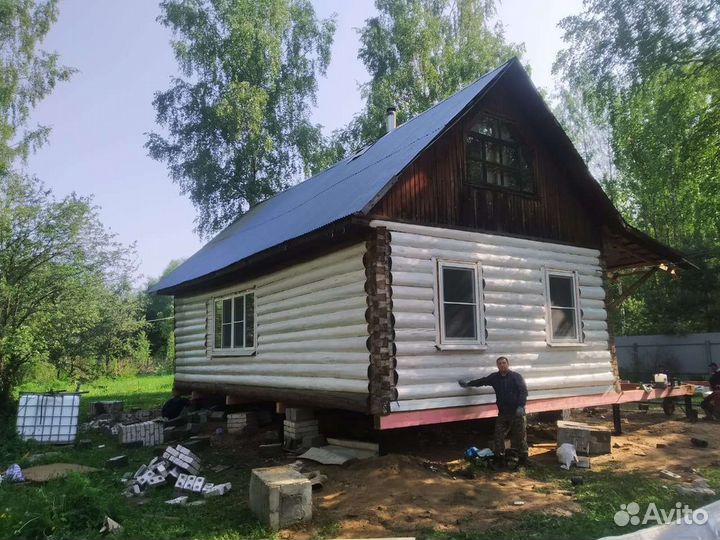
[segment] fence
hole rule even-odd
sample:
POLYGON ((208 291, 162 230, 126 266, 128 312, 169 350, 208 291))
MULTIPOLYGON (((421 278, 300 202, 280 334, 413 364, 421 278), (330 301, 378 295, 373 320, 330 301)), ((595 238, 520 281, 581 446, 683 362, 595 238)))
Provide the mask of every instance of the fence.
POLYGON ((708 379, 708 364, 713 361, 720 364, 720 332, 679 335, 619 336, 615 340, 620 374, 621 378, 641 382, 651 381, 652 374, 662 371, 682 380, 708 379))

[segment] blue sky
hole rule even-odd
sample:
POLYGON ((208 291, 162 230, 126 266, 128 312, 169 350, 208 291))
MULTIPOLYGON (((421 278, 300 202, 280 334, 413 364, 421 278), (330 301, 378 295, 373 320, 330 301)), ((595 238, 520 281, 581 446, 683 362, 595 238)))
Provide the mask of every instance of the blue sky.
MULTIPOLYGON (((92 196, 99 207, 101 220, 126 244, 135 242, 139 257, 140 281, 160 274, 171 259, 191 256, 203 243, 193 231, 195 212, 190 202, 169 179, 164 165, 149 158, 144 147, 145 133, 156 129, 151 101, 155 91, 166 88, 177 69, 169 44, 170 33, 155 21, 160 9, 154 0, 61 0, 59 20, 51 30, 43 46, 60 54, 64 63, 80 70, 70 82, 61 85, 34 111, 33 122, 53 127, 49 143, 30 159, 29 169, 60 197, 72 192, 92 196)), ((356 56, 359 44, 356 31, 375 12, 372 0, 313 0, 321 18, 337 12, 337 27, 332 59, 326 78, 319 80, 318 106, 313 120, 331 130, 346 124, 361 107, 358 85, 367 79, 367 73, 356 56)), ((563 45, 557 23, 562 17, 581 11, 582 0, 504 0, 498 7, 498 18, 505 26, 508 41, 525 43, 527 51, 524 60, 531 65, 535 85, 550 90, 554 86, 550 71, 556 53, 563 45)))

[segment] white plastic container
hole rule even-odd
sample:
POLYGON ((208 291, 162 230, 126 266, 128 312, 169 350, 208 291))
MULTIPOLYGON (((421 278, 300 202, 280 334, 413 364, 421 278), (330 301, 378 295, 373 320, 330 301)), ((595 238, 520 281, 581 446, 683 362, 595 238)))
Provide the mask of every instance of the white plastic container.
POLYGON ((77 434, 80 397, 80 393, 52 393, 44 394, 22 393, 20 397, 17 418, 17 431, 24 440, 32 440, 42 443, 65 444, 74 442, 77 434))

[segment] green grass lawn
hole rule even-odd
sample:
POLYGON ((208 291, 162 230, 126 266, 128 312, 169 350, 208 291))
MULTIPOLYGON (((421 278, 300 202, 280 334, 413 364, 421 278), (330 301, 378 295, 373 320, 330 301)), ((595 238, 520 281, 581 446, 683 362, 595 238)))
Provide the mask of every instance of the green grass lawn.
MULTIPOLYGON (((124 472, 134 470, 155 456, 151 448, 121 448, 113 438, 101 433, 80 434, 81 438, 93 439, 92 449, 78 449, 72 446, 52 446, 23 443, 13 436, 12 422, 5 422, 0 438, 0 468, 16 462, 24 468, 34 465, 57 462, 77 463, 101 468, 100 472, 84 475, 73 475, 42 484, 0 484, 0 538, 100 538, 99 528, 105 515, 112 517, 124 527, 123 533, 112 537, 140 539, 148 538, 167 539, 191 538, 204 539, 268 538, 273 536, 251 514, 246 504, 249 470, 238 467, 223 473, 223 479, 233 482, 233 490, 225 496, 208 500, 208 504, 198 507, 181 507, 165 505, 164 501, 173 497, 173 490, 166 487, 155 489, 142 499, 128 499, 121 494, 124 487, 120 480, 124 472), (118 454, 126 454, 131 465, 121 470, 105 469, 106 460, 118 454), (30 461, 35 455, 50 452, 54 455, 30 461)), ((172 383, 172 375, 163 375, 99 381, 82 387, 89 392, 82 397, 81 419, 86 416, 90 402, 95 399, 124 399, 126 410, 135 407, 159 407, 168 397, 172 383)), ((210 454, 208 464, 230 456, 210 454)), ((48 389, 25 385, 21 391, 44 391, 48 389)))
MULTIPOLYGON (((230 464, 235 466, 217 478, 205 469, 209 481, 231 481, 234 489, 224 497, 211 499, 201 507, 181 507, 165 505, 164 501, 173 497, 173 489, 166 487, 151 490, 145 498, 129 499, 123 496, 122 474, 150 461, 154 454, 151 448, 121 448, 114 439, 103 433, 95 432, 79 435, 93 440, 92 448, 45 446, 21 442, 14 435, 13 420, 0 425, 0 469, 17 462, 23 469, 35 464, 66 462, 99 467, 101 471, 86 476, 74 475, 42 484, 0 484, 0 538, 100 538, 99 530, 104 516, 110 516, 124 526, 124 531, 112 537, 140 539, 207 539, 274 538, 273 534, 259 523, 250 512, 246 500, 251 464, 232 444, 215 446, 198 451, 205 465, 230 464), (128 455, 130 466, 119 470, 105 469, 106 459, 122 453, 128 455), (37 454, 56 453, 38 459, 37 454)), ((636 501, 644 508, 650 501, 669 510, 680 500, 696 508, 711 501, 704 499, 683 500, 657 478, 623 472, 589 470, 580 472, 586 481, 582 486, 571 488, 568 482, 570 474, 555 467, 539 467, 520 473, 538 482, 542 489, 573 489, 573 499, 583 510, 563 517, 534 511, 516 514, 499 528, 456 533, 428 530, 416 535, 420 538, 456 539, 467 538, 493 539, 594 538, 631 532, 632 527, 619 528, 612 521, 621 504, 636 501)), ((99 381, 81 388, 89 392, 82 397, 81 419, 86 416, 89 404, 93 399, 120 399, 125 401, 126 410, 135 407, 159 407, 168 396, 173 376, 165 375, 99 381)), ((322 515, 316 515, 317 537, 332 537, 340 531, 337 523, 323 522, 322 515)), ((701 471, 715 489, 720 488, 720 467, 701 471)), ((48 389, 26 385, 22 391, 43 391, 48 389)), ((408 535, 399 523, 395 536, 408 535)), ((489 482, 493 475, 486 473, 489 482)))

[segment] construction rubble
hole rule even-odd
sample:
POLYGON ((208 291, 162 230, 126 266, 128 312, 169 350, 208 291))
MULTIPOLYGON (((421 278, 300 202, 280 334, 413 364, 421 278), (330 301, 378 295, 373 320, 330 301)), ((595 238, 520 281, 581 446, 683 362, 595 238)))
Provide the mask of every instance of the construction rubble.
MULTIPOLYGON (((124 494, 128 497, 135 497, 142 496, 150 489, 166 485, 173 485, 177 491, 200 495, 205 497, 222 496, 232 489, 231 483, 217 483, 208 482, 205 477, 200 475, 201 467, 201 459, 187 448, 179 444, 174 447, 168 446, 161 456, 153 458, 148 464, 141 465, 134 474, 130 475, 124 479, 127 485, 124 494)), ((174 502, 166 501, 170 504, 183 504, 175 498, 174 502)))

